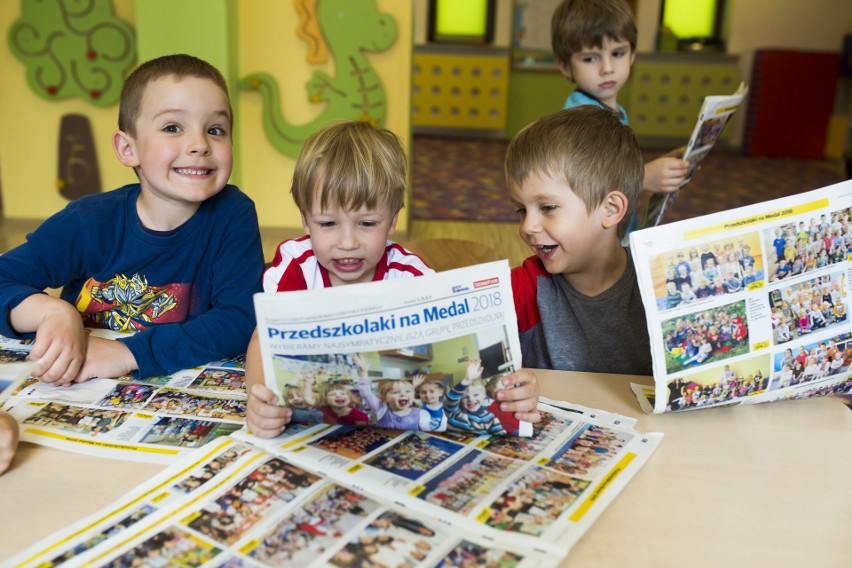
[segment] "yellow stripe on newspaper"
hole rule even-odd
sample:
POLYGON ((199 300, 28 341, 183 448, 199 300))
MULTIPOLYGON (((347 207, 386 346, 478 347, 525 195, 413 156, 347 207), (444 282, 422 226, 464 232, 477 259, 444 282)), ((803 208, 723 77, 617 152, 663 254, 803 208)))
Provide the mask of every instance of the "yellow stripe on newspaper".
POLYGON ((601 482, 569 518, 573 522, 579 522, 582 518, 596 501, 619 475, 623 472, 636 456, 635 453, 629 452, 619 461, 601 482))
POLYGON ((69 442, 98 447, 148 453, 155 453, 173 455, 179 454, 179 450, 172 449, 143 447, 125 444, 121 444, 98 441, 80 438, 76 438, 62 434, 45 431, 33 428, 26 428, 25 432, 69 442))
POLYGON ((126 538, 101 552, 97 556, 86 562, 85 566, 101 566, 99 561, 141 536, 151 535, 165 524, 171 523, 178 519, 178 523, 182 523, 186 518, 180 520, 179 516, 192 505, 196 504, 217 490, 240 474, 260 458, 268 457, 268 454, 258 452, 256 455, 252 456, 243 464, 209 487, 206 487, 191 499, 176 508, 171 515, 165 516, 150 525, 140 532, 131 534, 126 538))
POLYGON ((29 558, 15 566, 22 566, 32 563, 37 557, 42 557, 64 544, 77 538, 84 533, 107 521, 112 517, 122 515, 128 510, 158 491, 172 484, 178 479, 184 476, 190 471, 196 468, 225 446, 233 442, 232 438, 222 438, 222 443, 218 444, 208 452, 156 486, 122 506, 109 512, 105 515, 94 520, 92 522, 29 558))
POLYGON ((741 228, 762 223, 773 220, 779 220, 815 210, 826 208, 829 204, 827 197, 810 202, 801 204, 796 206, 758 214, 751 216, 693 230, 684 232, 684 238, 688 240, 728 231, 732 229, 741 228))

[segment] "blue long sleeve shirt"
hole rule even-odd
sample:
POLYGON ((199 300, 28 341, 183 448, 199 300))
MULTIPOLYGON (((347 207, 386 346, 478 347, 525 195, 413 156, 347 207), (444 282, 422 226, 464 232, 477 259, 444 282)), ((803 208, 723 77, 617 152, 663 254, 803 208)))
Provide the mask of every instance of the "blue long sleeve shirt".
POLYGON ((9 324, 9 311, 30 295, 62 286, 61 298, 76 306, 87 326, 137 332, 121 339, 134 355, 140 377, 169 373, 211 361, 244 353, 255 325, 252 294, 261 290, 263 254, 254 202, 231 184, 204 202, 190 220, 171 232, 156 232, 145 229, 137 216, 136 201, 141 188, 137 183, 114 190, 80 198, 45 221, 24 244, 0 256, 0 305, 7 315, 0 319, 0 334, 17 338, 31 338, 35 334, 16 334, 9 324))

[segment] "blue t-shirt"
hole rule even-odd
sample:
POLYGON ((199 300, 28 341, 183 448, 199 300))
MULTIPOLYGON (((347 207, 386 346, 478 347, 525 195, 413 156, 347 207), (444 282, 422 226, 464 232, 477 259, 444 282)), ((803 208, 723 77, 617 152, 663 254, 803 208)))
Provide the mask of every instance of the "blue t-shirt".
MULTIPOLYGON (((609 107, 590 95, 579 89, 577 89, 567 98, 563 108, 566 109, 582 105, 594 105, 603 108, 609 109, 609 107)), ((621 123, 628 126, 628 120, 626 112, 621 105, 616 104, 619 112, 621 123)))
POLYGON ((7 316, 0 318, 0 335, 28 339, 35 334, 16 334, 9 325, 7 313, 24 299, 47 288, 62 288, 61 298, 76 306, 86 326, 138 332, 122 339, 135 357, 140 377, 164 374, 244 353, 255 325, 252 295, 261 290, 263 253, 254 203, 236 187, 229 185, 202 203, 197 212, 181 226, 164 234, 145 230, 137 215, 136 202, 140 192, 140 184, 131 184, 112 191, 86 196, 72 202, 27 236, 27 242, 0 256, 0 307, 7 316))

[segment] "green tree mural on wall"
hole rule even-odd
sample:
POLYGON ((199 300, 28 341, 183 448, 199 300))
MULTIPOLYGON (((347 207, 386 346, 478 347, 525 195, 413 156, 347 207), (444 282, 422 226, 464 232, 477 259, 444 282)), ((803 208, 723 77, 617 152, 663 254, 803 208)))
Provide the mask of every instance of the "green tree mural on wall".
POLYGON ((109 106, 119 99, 124 76, 135 60, 136 52, 133 28, 113 15, 112 6, 110 0, 21 0, 21 16, 10 27, 8 34, 9 49, 26 67, 27 80, 32 90, 38 95, 49 100, 78 97, 96 106, 109 106))
POLYGON ((296 157, 306 139, 320 127, 332 120, 347 119, 364 121, 378 127, 383 126, 387 111, 384 85, 365 54, 382 52, 391 47, 396 39, 397 33, 396 23, 391 15, 379 12, 375 0, 294 0, 302 20, 298 33, 312 48, 307 62, 316 63, 322 61, 322 54, 327 48, 335 67, 334 77, 320 70, 315 71, 306 86, 309 101, 326 105, 321 115, 307 124, 296 125, 286 120, 282 111, 282 104, 276 79, 266 73, 256 73, 243 77, 240 82, 240 88, 261 94, 264 107, 263 126, 268 139, 279 151, 288 156, 296 157))

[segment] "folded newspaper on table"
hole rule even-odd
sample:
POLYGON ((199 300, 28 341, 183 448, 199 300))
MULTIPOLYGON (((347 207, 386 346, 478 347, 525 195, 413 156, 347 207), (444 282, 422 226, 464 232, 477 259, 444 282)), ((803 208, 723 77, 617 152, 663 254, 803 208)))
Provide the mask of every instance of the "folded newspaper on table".
POLYGON ((541 404, 542 419, 531 437, 435 433, 342 426, 292 424, 275 440, 260 440, 242 431, 212 441, 105 508, 20 552, 7 563, 16 567, 68 565, 117 566, 389 566, 513 566, 534 568, 556 566, 650 457, 663 438, 661 433, 637 433, 612 414, 598 422, 582 409, 565 410, 541 404))
MULTIPOLYGON (((245 421, 246 401, 244 382, 244 356, 166 375, 136 380, 129 376, 118 378, 97 378, 69 387, 54 387, 30 378, 33 363, 26 361, 33 341, 20 341, 0 336, 0 386, 4 385, 3 376, 14 377, 0 397, 1 409, 10 413, 20 424, 20 440, 61 449, 103 457, 168 464, 217 437, 223 436, 242 428, 245 421)), ((99 329, 86 331, 103 338, 116 339, 123 334, 99 329)))
POLYGON ((849 368, 852 361, 852 327, 849 316, 849 274, 852 267, 852 180, 809 192, 631 233, 630 244, 645 307, 652 350, 655 387, 633 386, 642 408, 657 413, 736 404, 748 404, 852 392, 849 368))
POLYGON ((516 420, 513 413, 501 411, 495 397, 504 377, 521 367, 519 342, 507 261, 498 261, 403 281, 389 281, 283 294, 255 294, 255 301, 265 382, 293 412, 293 422, 379 427, 433 432, 450 431, 479 434, 531 435, 531 424, 516 420))
MULTIPOLYGON (((681 188, 691 181, 700 164, 709 153, 746 95, 749 89, 742 82, 734 94, 726 96, 708 96, 704 98, 696 123, 681 159, 689 161, 689 166, 687 176, 681 184, 681 188)), ((677 196, 678 191, 671 193, 659 193, 651 194, 642 213, 642 217, 638 224, 638 228, 644 228, 656 226, 668 208, 677 196)))

